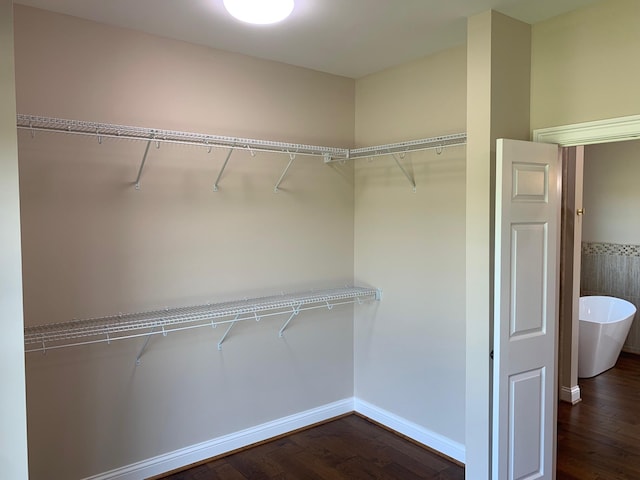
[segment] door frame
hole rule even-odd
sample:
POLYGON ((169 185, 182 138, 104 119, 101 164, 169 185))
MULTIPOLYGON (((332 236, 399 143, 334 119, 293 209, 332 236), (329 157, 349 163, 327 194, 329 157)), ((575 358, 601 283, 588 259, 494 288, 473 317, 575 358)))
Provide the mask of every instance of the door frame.
MULTIPOLYGON (((464 457, 468 467, 467 472, 471 470, 485 478, 489 479, 492 452, 487 443, 490 434, 489 423, 492 407, 490 402, 492 394, 491 367, 488 361, 484 361, 488 353, 484 344, 476 343, 470 344, 467 337, 466 356, 479 362, 467 363, 466 378, 466 388, 479 396, 472 402, 466 401, 465 409, 467 432, 474 432, 474 437, 467 439, 464 457)), ((640 139, 640 115, 634 115, 581 123, 569 124, 553 127, 532 130, 532 140, 545 143, 555 143, 564 147, 640 139)), ((483 339, 488 340, 490 328, 488 317, 484 326, 477 326, 473 323, 474 330, 481 333, 483 339)), ((482 270, 486 272, 492 277, 488 264, 481 264, 482 270)), ((480 256, 487 253, 474 250, 470 254, 480 256)), ((467 326, 471 325, 467 311, 467 326)), ((467 255, 470 255, 469 245, 467 245, 467 255)), ((491 184, 492 190, 496 186, 491 184)), ((491 239, 491 249, 493 244, 491 239)), ((492 279, 488 281, 492 284, 492 279)))
POLYGON ((561 147, 562 158, 561 216, 559 306, 558 367, 558 378, 559 400, 575 404, 581 401, 580 389, 578 385, 577 350, 572 343, 578 334, 578 323, 572 320, 578 317, 580 286, 582 218, 580 211, 583 207, 582 194, 584 154, 584 146, 561 147))
POLYGON ((640 139, 640 115, 633 115, 631 116, 619 117, 601 120, 543 128, 533 130, 533 141, 544 143, 555 143, 562 147, 578 146, 640 139))
MULTIPOLYGON (((571 124, 533 130, 532 140, 536 142, 557 144, 561 147, 583 146, 588 145, 640 139, 640 114, 631 116, 619 117, 594 121, 571 124)), ((577 355, 559 355, 559 361, 564 363, 558 365, 558 369, 566 368, 566 370, 577 369, 577 355)), ((567 327, 572 333, 572 338, 570 343, 571 351, 577 352, 578 346, 578 329, 571 326, 567 327)), ((574 398, 570 397, 569 402, 574 398)), ((579 399, 579 389, 577 394, 579 399)))

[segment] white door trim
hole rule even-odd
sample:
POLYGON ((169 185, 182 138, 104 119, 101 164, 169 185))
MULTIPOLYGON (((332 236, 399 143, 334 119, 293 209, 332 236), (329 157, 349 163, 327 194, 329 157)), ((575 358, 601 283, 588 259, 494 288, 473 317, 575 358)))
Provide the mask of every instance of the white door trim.
POLYGON ((633 116, 620 117, 588 122, 537 129, 533 131, 533 141, 544 143, 555 143, 563 147, 595 144, 638 139, 640 138, 640 115, 631 115, 633 116))
MULTIPOLYGON (((632 115, 587 122, 537 129, 533 130, 533 141, 544 143, 554 143, 566 147, 640 139, 640 115, 632 115)), ((579 389, 560 392, 561 399, 574 403, 580 398, 579 389)), ((577 329, 573 329, 572 350, 577 351, 578 346, 577 329)))
MULTIPOLYGON (((533 130, 533 142, 554 143, 566 147, 640 139, 640 114, 631 116, 619 117, 595 121, 564 125, 533 130)), ((560 394, 561 399, 575 404, 580 399, 580 392, 578 386, 571 389, 561 389, 560 394)), ((577 349, 578 343, 577 333, 573 336, 573 349, 577 349)))

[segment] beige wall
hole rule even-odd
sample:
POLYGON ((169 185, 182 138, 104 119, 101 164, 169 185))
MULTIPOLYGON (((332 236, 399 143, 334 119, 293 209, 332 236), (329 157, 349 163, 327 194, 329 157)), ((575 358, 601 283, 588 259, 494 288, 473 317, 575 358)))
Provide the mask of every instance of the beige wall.
POLYGON ((466 476, 476 479, 489 478, 490 434, 491 362, 489 355, 493 344, 493 278, 496 138, 527 140, 529 135, 529 94, 531 32, 528 25, 496 12, 489 11, 469 18, 467 40, 467 110, 466 221, 466 374, 466 449, 467 455, 466 476))
POLYGON ((76 18, 21 6, 16 6, 17 27, 28 21, 30 29, 17 28, 17 40, 20 51, 15 63, 18 72, 17 99, 20 113, 132 125, 301 143, 350 147, 353 140, 353 110, 354 80, 149 35, 139 32, 114 28, 94 22, 79 22, 76 18))
POLYGON ((358 80, 356 84, 356 146, 370 146, 435 136, 464 132, 464 119, 466 102, 465 85, 465 48, 459 47, 365 77, 358 80))
MULTIPOLYGON (((640 226, 637 221, 640 208, 640 191, 636 185, 640 174, 640 140, 607 144, 591 145, 585 148, 584 189, 583 245, 582 262, 581 295, 608 295, 625 299, 640 309, 640 226), (615 245, 597 245, 602 243, 615 245)), ((624 345, 623 349, 636 354, 640 353, 640 318, 637 314, 624 345)))
POLYGON ((640 192, 637 181, 640 176, 640 140, 588 146, 585 151, 584 190, 584 207, 586 211, 583 222, 583 242, 598 243, 611 243, 633 245, 640 245, 640 226, 637 221, 640 204, 640 192))
MULTIPOLYGON (((355 275, 358 282, 378 286, 384 290, 383 300, 377 307, 375 318, 356 317, 355 370, 355 389, 356 397, 410 421, 453 442, 464 444, 464 287, 465 147, 446 148, 439 156, 434 150, 409 154, 401 161, 417 182, 416 193, 391 157, 358 160, 356 164, 355 217, 355 275)), ((361 145, 378 144, 461 132, 465 130, 466 50, 460 47, 360 79, 356 84, 356 144, 361 145)))
POLYGON ((532 31, 532 84, 531 125, 532 129, 631 115, 640 114, 640 92, 637 87, 637 79, 640 74, 640 63, 636 60, 640 42, 640 3, 636 0, 606 0, 588 7, 577 10, 534 25, 532 31))
POLYGON ((491 43, 491 12, 486 12, 467 19, 467 95, 466 130, 468 135, 466 172, 467 180, 465 195, 466 206, 465 227, 465 315, 466 321, 465 338, 466 342, 465 353, 465 437, 467 470, 471 478, 488 479, 490 447, 489 443, 490 401, 489 393, 491 373, 486 353, 487 348, 491 343, 491 242, 491 207, 493 170, 491 160, 491 43))
MULTIPOLYGON (((282 155, 234 152, 216 193, 211 190, 226 151, 165 144, 150 151, 140 190, 133 188, 145 143, 83 137, 20 131, 19 138, 23 235, 25 316, 29 325, 112 314, 346 284, 353 282, 353 169, 348 165, 325 165, 320 158, 298 157, 276 195, 272 189, 290 158, 282 155)), ((215 346, 224 329, 190 331, 152 339, 139 367, 134 362, 144 339, 74 348, 27 356, 27 393, 31 479, 78 478, 102 472, 353 396, 353 309, 338 306, 332 310, 300 314, 280 340, 277 333, 285 319, 266 319, 257 324, 248 321, 235 327, 219 352, 215 346)), ((16 5, 16 68, 18 112, 22 113, 297 142, 350 146, 354 141, 354 80, 239 56, 16 5)))
POLYGON ((15 123, 16 110, 14 76, 13 21, 12 1, 1 0, 0 5, 0 321, 2 328, 0 339, 0 383, 2 390, 0 397, 0 463, 3 477, 18 480, 25 480, 29 478, 27 466, 27 450, 23 337, 23 323, 20 230, 20 212, 18 182, 18 158, 15 123))

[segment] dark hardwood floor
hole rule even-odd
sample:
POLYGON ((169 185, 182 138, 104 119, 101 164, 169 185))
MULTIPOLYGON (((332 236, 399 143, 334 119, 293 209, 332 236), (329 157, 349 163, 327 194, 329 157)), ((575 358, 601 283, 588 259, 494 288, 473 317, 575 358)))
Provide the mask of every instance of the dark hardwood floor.
POLYGON ((574 406, 561 402, 558 411, 558 435, 557 480, 605 480, 640 479, 640 356, 629 354, 623 352, 614 368, 591 379, 579 379, 582 401, 574 406))
POLYGON ((163 477, 167 480, 271 480, 304 480, 308 479, 347 480, 406 480, 419 479, 442 480, 464 480, 464 468, 453 463, 407 440, 356 415, 350 415, 345 417, 265 443, 184 471, 163 477))
MULTIPOLYGON (((463 480, 465 469, 356 415, 351 415, 217 459, 190 469, 163 477, 167 480, 282 480, 329 479, 333 480, 386 479, 409 480, 416 479, 463 480)), ((616 367, 594 378, 580 380, 582 402, 574 406, 564 403, 558 405, 558 423, 557 480, 640 480, 640 356, 622 353, 616 367)))

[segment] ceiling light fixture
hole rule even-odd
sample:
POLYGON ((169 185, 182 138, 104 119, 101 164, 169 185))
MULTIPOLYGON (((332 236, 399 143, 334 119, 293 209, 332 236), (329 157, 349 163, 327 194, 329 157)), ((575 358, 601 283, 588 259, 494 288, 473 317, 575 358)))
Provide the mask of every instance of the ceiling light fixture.
POLYGON ((294 7, 294 0, 223 0, 224 5, 227 10, 233 17, 244 22, 256 24, 269 24, 281 21, 288 17, 291 13, 294 7))

